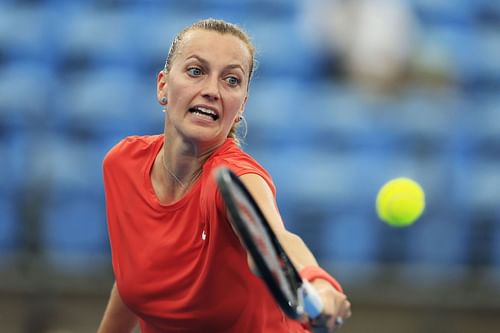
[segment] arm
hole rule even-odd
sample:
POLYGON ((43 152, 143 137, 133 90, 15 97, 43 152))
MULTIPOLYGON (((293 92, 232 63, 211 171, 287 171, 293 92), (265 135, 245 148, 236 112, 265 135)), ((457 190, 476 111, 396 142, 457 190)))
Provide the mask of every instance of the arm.
MULTIPOLYGON (((272 192, 270 188, 263 178, 255 174, 246 174, 240 177, 242 181, 247 187, 253 196, 265 215, 283 247, 296 267, 299 271, 307 266, 318 266, 318 262, 300 237, 286 230, 282 221, 272 192)), ((327 281, 320 279, 315 279, 312 284, 318 292, 324 304, 324 313, 330 318, 327 323, 328 330, 333 331, 336 317, 347 318, 351 316, 350 303, 347 299, 346 295, 338 291, 327 281)))
POLYGON ((97 333, 131 333, 137 324, 137 317, 123 302, 119 294, 115 283, 113 286, 109 300, 97 333))

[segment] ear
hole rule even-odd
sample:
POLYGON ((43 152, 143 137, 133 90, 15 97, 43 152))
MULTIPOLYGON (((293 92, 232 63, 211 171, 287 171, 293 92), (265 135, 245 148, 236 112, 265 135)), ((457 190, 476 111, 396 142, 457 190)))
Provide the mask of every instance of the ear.
POLYGON ((239 116, 242 116, 243 112, 244 113, 246 105, 248 98, 248 93, 245 97, 240 109, 239 114, 239 116))
POLYGON ((163 70, 162 70, 158 73, 157 80, 157 99, 160 104, 163 99, 167 97, 167 82, 168 74, 163 70))
POLYGON ((248 95, 246 95, 242 104, 239 110, 236 114, 235 117, 234 122, 237 123, 240 121, 241 121, 243 114, 245 110, 246 103, 247 101, 248 95))

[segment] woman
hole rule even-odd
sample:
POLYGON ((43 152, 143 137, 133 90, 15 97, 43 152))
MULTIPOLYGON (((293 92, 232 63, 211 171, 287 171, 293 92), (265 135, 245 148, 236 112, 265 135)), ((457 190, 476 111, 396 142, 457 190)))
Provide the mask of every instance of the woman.
POLYGON ((275 303, 261 280, 253 274, 247 262, 247 255, 229 223, 226 212, 216 187, 212 171, 220 165, 231 167, 255 196, 287 252, 306 278, 311 280, 325 304, 325 313, 329 316, 328 327, 333 332, 336 318, 347 318, 351 315, 349 302, 332 277, 318 267, 315 259, 300 238, 285 230, 275 203, 275 188, 269 175, 257 162, 239 148, 235 135, 235 129, 242 116, 248 96, 248 88, 254 66, 254 48, 246 34, 236 26, 220 20, 209 19, 198 22, 180 32, 173 42, 164 68, 157 77, 157 97, 166 113, 164 135, 128 137, 111 149, 104 161, 104 178, 106 194, 108 226, 112 251, 112 260, 116 281, 98 333, 131 332, 138 322, 143 333, 171 332, 252 332, 307 332, 301 323, 288 319, 275 303))

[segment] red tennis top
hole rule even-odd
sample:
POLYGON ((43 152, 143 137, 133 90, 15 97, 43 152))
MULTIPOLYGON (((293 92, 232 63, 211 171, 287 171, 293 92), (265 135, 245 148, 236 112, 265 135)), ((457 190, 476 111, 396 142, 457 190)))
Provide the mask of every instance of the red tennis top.
POLYGON ((226 213, 212 173, 215 168, 222 165, 229 167, 239 176, 248 173, 253 173, 263 176, 275 194, 275 188, 269 175, 255 160, 241 150, 232 139, 227 139, 208 159, 204 165, 201 175, 188 193, 177 202, 167 205, 161 204, 156 196, 151 183, 150 175, 154 161, 164 142, 164 135, 127 137, 110 150, 106 156, 103 164, 108 226, 112 253, 112 262, 118 290, 123 301, 140 319, 141 330, 145 333, 173 332, 180 333, 266 333, 307 332, 298 322, 288 319, 277 305, 261 280, 248 269, 246 253, 227 220, 226 213))

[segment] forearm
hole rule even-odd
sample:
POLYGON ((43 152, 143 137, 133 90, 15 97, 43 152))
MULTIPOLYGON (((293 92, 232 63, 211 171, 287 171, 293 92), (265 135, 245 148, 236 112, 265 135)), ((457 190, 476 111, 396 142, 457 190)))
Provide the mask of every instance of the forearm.
POLYGON ((318 262, 310 250, 301 238, 295 234, 286 230, 284 230, 277 235, 277 236, 285 251, 289 256, 292 262, 297 269, 299 271, 307 266, 318 266, 318 262))
POLYGON ((323 312, 327 317, 326 325, 332 333, 334 328, 342 325, 343 321, 351 316, 351 306, 339 283, 325 271, 313 266, 319 266, 313 254, 299 236, 287 231, 279 234, 280 241, 296 268, 300 271, 303 278, 311 282, 313 286, 322 300, 323 306, 323 312))
POLYGON ((97 333, 128 333, 132 332, 136 325, 138 320, 136 316, 123 302, 119 294, 115 283, 112 289, 108 304, 107 306, 97 333))
POLYGON ((264 215, 267 219, 270 226, 273 230, 281 244, 293 263, 299 271, 304 267, 313 265, 317 266, 318 264, 314 256, 300 237, 286 230, 276 205, 275 198, 269 186, 261 176, 254 174, 246 174, 241 177, 242 182, 246 185, 248 189, 253 196, 264 215))
MULTIPOLYGON (((350 304, 337 281, 326 272, 318 267, 318 263, 312 253, 300 237, 286 230, 280 216, 273 193, 263 178, 254 174, 241 175, 241 179, 247 187, 261 209, 263 214, 267 219, 283 248, 298 271, 305 275, 304 278, 312 283, 322 301, 323 307, 322 313, 327 319, 326 326, 330 332, 340 325, 343 319, 348 319, 351 315, 350 304)), ((251 260, 249 260, 250 267, 255 272, 255 268, 251 260)))
POLYGON ((288 254, 293 264, 301 274, 302 278, 306 279, 316 285, 325 285, 325 283, 333 287, 338 291, 342 293, 343 291, 342 287, 337 280, 326 271, 321 268, 310 250, 300 237, 290 232, 286 231, 279 236, 278 236, 285 250, 288 254))

